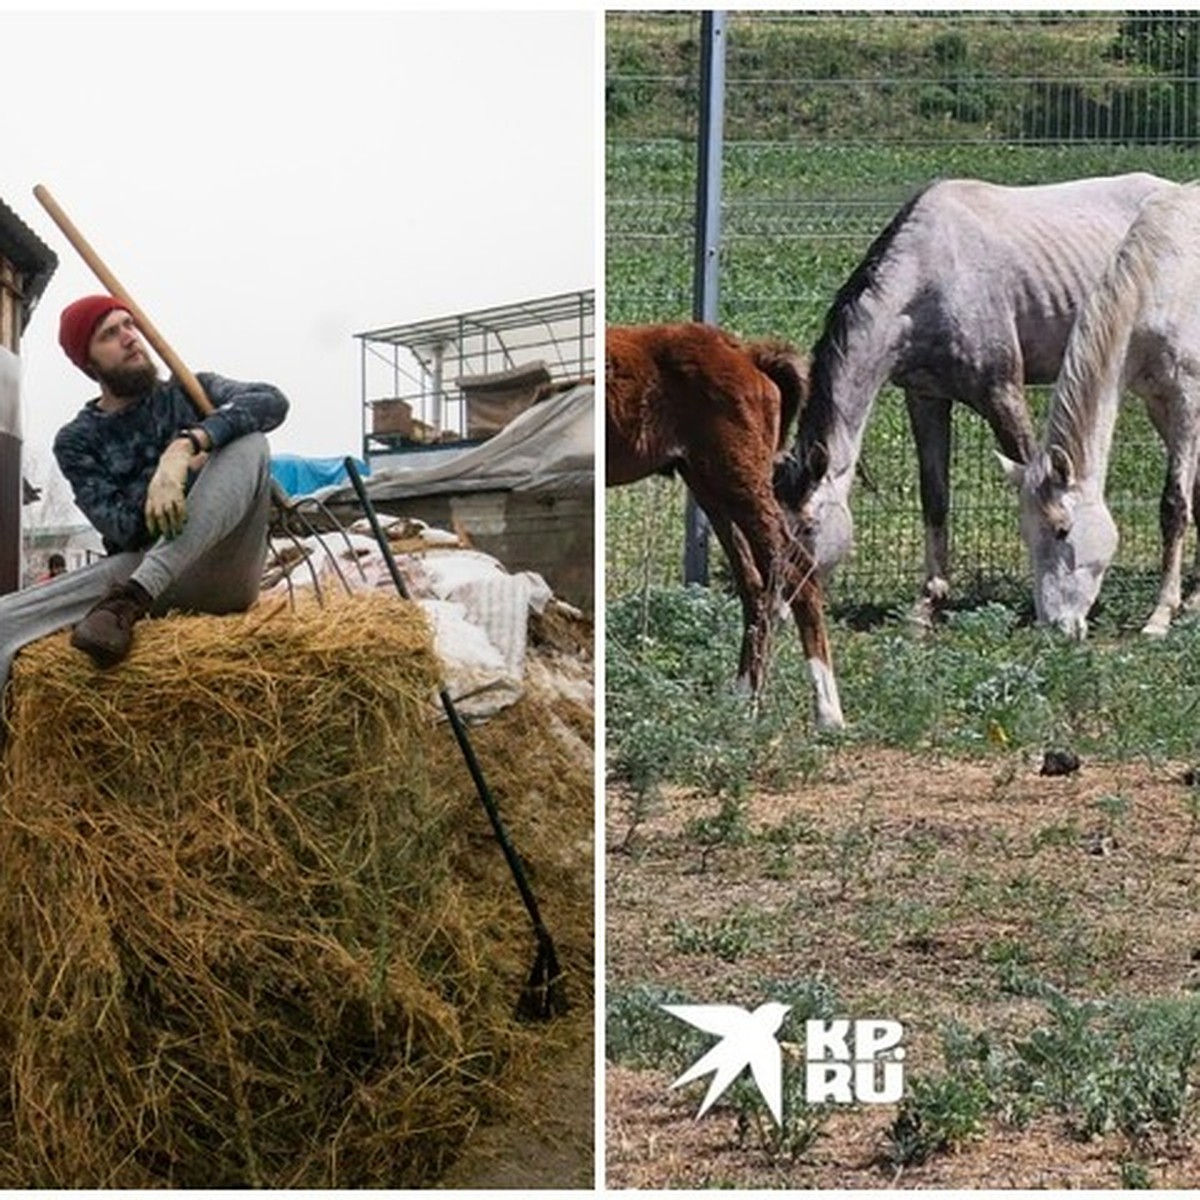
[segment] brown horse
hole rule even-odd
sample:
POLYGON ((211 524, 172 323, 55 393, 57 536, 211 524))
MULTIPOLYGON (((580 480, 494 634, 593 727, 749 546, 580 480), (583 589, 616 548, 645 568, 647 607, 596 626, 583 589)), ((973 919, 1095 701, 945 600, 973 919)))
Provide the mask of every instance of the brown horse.
POLYGON ((774 464, 806 393, 806 361, 788 344, 775 340, 745 342, 706 323, 608 327, 606 334, 606 484, 625 485, 658 473, 678 473, 707 517, 729 560, 745 619, 737 684, 757 697, 765 680, 768 637, 777 601, 787 602, 796 620, 814 684, 817 727, 841 728, 843 720, 824 621, 822 592, 811 559, 800 539, 793 538, 772 486, 774 464))

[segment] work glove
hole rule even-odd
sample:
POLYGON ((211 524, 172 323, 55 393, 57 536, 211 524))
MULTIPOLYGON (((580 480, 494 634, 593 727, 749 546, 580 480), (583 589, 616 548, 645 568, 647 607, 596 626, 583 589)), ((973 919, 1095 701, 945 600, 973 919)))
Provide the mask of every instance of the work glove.
POLYGON ((207 460, 207 453, 196 453, 187 439, 176 439, 170 443, 163 453, 148 487, 144 511, 147 528, 152 536, 172 539, 181 533, 186 523, 186 484, 189 471, 198 471, 207 460))

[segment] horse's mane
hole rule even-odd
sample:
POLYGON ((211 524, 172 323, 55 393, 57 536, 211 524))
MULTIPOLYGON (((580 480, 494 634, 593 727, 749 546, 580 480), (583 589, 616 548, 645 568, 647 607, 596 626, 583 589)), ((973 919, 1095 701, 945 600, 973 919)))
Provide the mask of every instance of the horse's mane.
POLYGON ((1154 277, 1157 263, 1170 246, 1171 239, 1161 220, 1148 219, 1144 208, 1080 310, 1066 348, 1049 410, 1045 446, 1063 448, 1079 475, 1088 474, 1096 465, 1089 461, 1094 445, 1090 435, 1105 412, 1105 405, 1116 406, 1120 395, 1120 376, 1131 331, 1146 291, 1154 277))
POLYGON ((844 356, 862 297, 877 287, 881 267, 895 239, 927 192, 937 183, 936 179, 922 187, 899 209, 870 245, 864 257, 838 290, 826 314, 823 328, 813 351, 806 412, 796 449, 798 461, 804 462, 813 444, 824 441, 834 421, 833 386, 833 364, 844 356))

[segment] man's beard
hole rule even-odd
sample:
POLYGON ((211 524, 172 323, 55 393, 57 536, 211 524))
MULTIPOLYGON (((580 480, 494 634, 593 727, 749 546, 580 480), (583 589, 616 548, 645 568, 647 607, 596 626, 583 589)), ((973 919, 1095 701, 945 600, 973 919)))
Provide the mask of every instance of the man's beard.
POLYGON ((158 381, 157 369, 153 362, 148 361, 138 366, 117 366, 103 371, 93 365, 95 375, 113 395, 121 399, 135 399, 146 395, 158 381))

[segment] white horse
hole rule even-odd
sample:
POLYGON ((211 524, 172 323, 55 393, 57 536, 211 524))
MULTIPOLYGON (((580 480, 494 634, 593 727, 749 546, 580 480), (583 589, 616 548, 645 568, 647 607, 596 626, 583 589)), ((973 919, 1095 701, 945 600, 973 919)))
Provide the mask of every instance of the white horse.
POLYGON ((801 417, 792 455, 776 472, 776 488, 785 506, 802 513, 817 567, 826 575, 848 554, 853 537, 849 498, 868 417, 880 389, 889 381, 903 389, 918 453, 925 538, 925 580, 916 615, 924 621, 949 593, 947 526, 952 401, 962 401, 988 421, 1004 455, 1025 462, 1037 444, 1024 396, 1024 385, 1053 383, 1078 310, 1147 196, 1178 186, 1149 174, 1137 173, 1038 186, 1008 187, 972 180, 946 180, 929 185, 897 213, 835 297, 812 356, 809 399, 801 417))
POLYGON ((1143 398, 1153 425, 1167 448, 1167 473, 1161 501, 1162 575, 1157 604, 1142 632, 1162 636, 1182 603, 1182 545, 1192 515, 1200 515, 1196 463, 1200 448, 1200 184, 1188 184, 1149 198, 1078 316, 1053 395, 1043 444, 1024 467, 1002 459, 1007 476, 1020 490, 1021 530, 1032 559, 1035 606, 1039 621, 1055 625, 1076 638, 1086 635, 1087 617, 1118 544, 1118 531, 1103 497, 1121 390, 1125 386, 1143 398))

